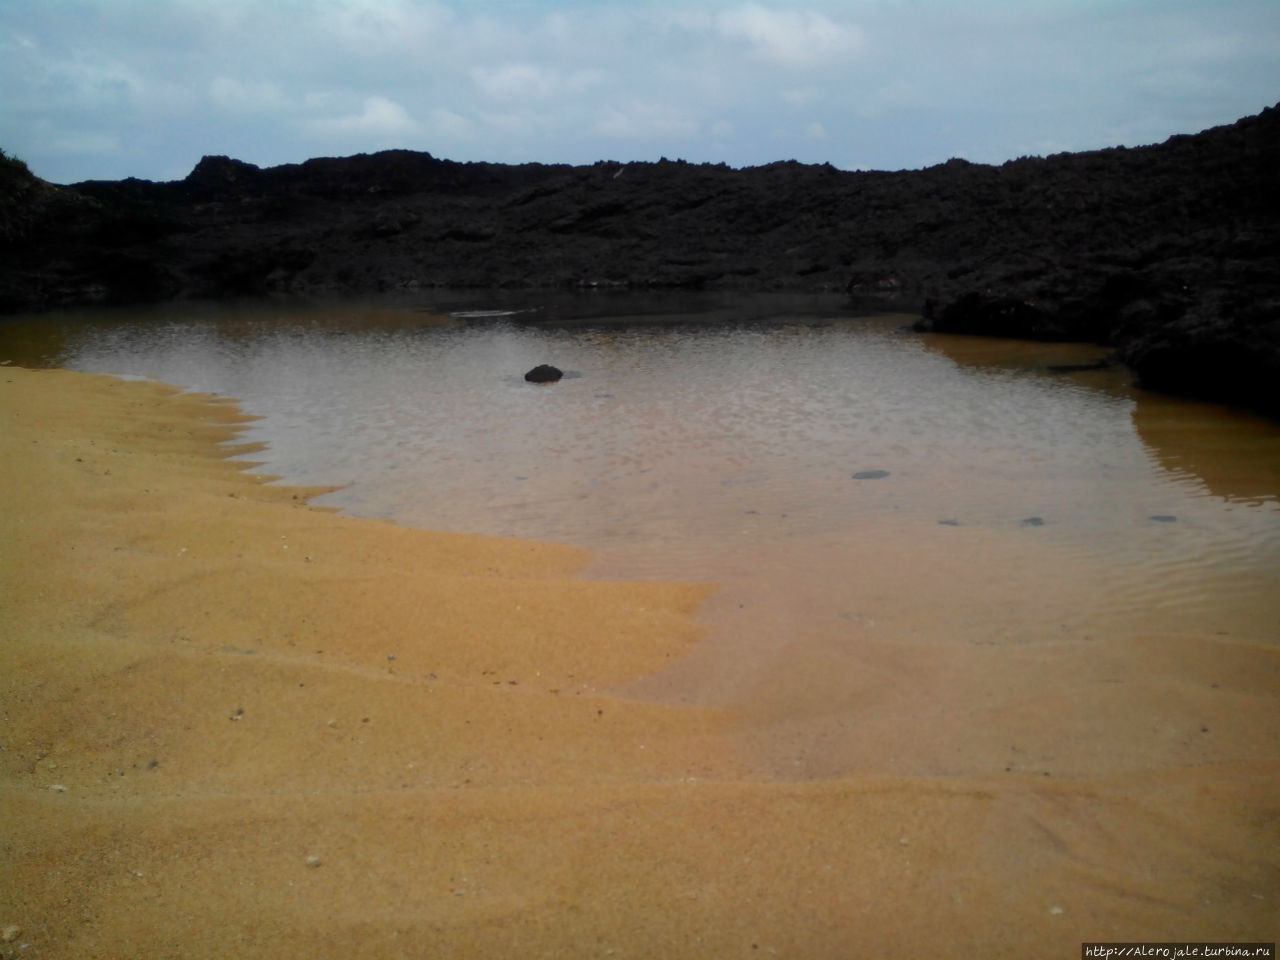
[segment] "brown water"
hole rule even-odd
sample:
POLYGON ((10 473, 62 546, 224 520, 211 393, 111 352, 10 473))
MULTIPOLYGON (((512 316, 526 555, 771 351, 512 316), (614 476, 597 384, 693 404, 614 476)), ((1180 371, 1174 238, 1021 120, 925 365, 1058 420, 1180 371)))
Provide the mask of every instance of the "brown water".
MULTIPOLYGON (((1232 661, 1232 644, 1275 645, 1280 635, 1280 428, 1229 409, 1134 392, 1123 369, 1060 374, 1047 367, 1099 358, 1099 348, 903 334, 904 317, 853 318, 836 298, 438 297, 415 303, 308 306, 212 305, 54 315, 11 321, 0 327, 0 358, 157 379, 238 398, 259 420, 246 439, 267 444, 262 470, 296 483, 348 485, 320 502, 420 527, 555 540, 594 548, 589 576, 707 580, 723 585, 704 612, 709 636, 687 660, 621 690, 629 696, 733 705, 743 716, 742 755, 778 775, 805 777, 868 769, 924 775, 1040 766, 1057 772, 1123 770, 1186 761, 1186 734, 1116 733, 1116 696, 1135 697, 1135 680, 1178 660, 1180 677, 1232 661), (525 384, 522 372, 545 361, 571 372, 555 386, 525 384), (1050 743, 1009 744, 1021 728, 1058 731, 1050 743)), ((1143 710, 1150 724, 1179 726, 1174 702, 1143 710)))

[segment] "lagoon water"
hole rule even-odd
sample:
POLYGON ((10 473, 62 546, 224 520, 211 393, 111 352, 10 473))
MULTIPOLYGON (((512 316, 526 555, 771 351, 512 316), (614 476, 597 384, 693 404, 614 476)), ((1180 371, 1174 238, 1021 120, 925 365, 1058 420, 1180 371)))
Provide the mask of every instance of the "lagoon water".
MULTIPOLYGON (((863 755, 850 721, 877 687, 912 683, 867 645, 954 648, 1106 643, 1107 636, 1217 636, 1270 645, 1280 636, 1280 427, 1246 413, 1134 391, 1123 369, 1053 372, 1053 365, 1086 363, 1104 356, 1102 348, 918 335, 902 331, 910 317, 858 317, 836 296, 438 294, 391 301, 332 304, 172 304, 125 311, 77 311, 6 320, 0 327, 0 360, 148 378, 235 398, 258 419, 242 439, 265 444, 258 469, 292 483, 343 486, 317 503, 424 528, 552 540, 592 548, 595 559, 585 575, 709 581, 722 585, 703 615, 710 634, 693 655, 658 677, 638 679, 626 695, 753 707, 756 760, 778 773, 808 777, 857 768, 863 755), (555 385, 528 385, 521 374, 541 362, 569 372, 555 385)), ((975 761, 971 755, 904 744, 901 771, 947 772, 975 761)))

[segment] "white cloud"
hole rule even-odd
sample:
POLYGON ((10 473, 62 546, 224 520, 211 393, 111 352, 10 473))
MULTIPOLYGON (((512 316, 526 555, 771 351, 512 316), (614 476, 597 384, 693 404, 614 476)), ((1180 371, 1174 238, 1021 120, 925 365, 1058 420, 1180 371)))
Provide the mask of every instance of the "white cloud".
POLYGON ((63 132, 47 143, 47 148, 50 153, 66 155, 118 155, 124 152, 118 136, 111 134, 86 132, 63 132))
MULTIPOLYGON (((365 97, 360 112, 330 117, 313 118, 304 122, 304 128, 314 136, 330 139, 355 138, 372 141, 375 145, 386 145, 404 137, 416 134, 420 128, 406 110, 396 102, 380 96, 365 97)), ((329 98, 324 95, 311 98, 313 103, 324 104, 329 98)))
POLYGON ((715 28, 715 16, 712 12, 698 9, 687 5, 682 5, 672 8, 659 5, 651 8, 650 14, 655 25, 661 29, 677 28, 692 33, 708 32, 715 28))
POLYGON ((744 41, 759 55, 765 59, 791 68, 803 68, 854 54, 863 46, 863 33, 858 27, 833 21, 823 14, 810 11, 776 10, 752 3, 720 13, 716 22, 721 35, 744 41))
POLYGON ((595 127, 596 132, 606 137, 627 140, 685 138, 697 135, 699 128, 698 123, 677 108, 653 103, 635 102, 622 109, 606 107, 595 127))
POLYGON ((77 54, 64 61, 51 64, 47 80, 51 88, 58 90, 63 102, 94 110, 120 108, 141 99, 147 84, 138 71, 119 61, 91 54, 77 54))
POLYGON ((472 79, 483 94, 492 99, 502 101, 512 101, 540 99, 549 95, 554 90, 554 80, 541 68, 532 64, 512 63, 494 67, 474 67, 470 72, 472 79))
POLYGON ((470 76, 477 87, 487 98, 503 102, 514 102, 542 100, 555 96, 567 96, 580 94, 598 83, 603 78, 599 71, 583 70, 565 74, 531 63, 507 63, 491 67, 475 67, 470 70, 470 76))
POLYGON ((431 56, 433 46, 441 50, 449 48, 445 40, 456 23, 455 14, 449 6, 437 3, 405 0, 332 0, 322 4, 308 4, 317 8, 320 15, 316 33, 320 36, 335 37, 346 49, 383 56, 388 49, 414 49, 424 56, 431 56))
POLYGON ((517 137, 521 139, 536 135, 539 131, 547 129, 549 124, 546 115, 527 109, 517 109, 499 112, 486 111, 479 114, 479 119, 489 131, 497 132, 505 136, 517 137))
POLYGON ((469 140, 474 136, 475 124, 472 120, 452 110, 444 108, 435 108, 430 112, 428 126, 432 133, 451 140, 469 140))
POLYGON ((780 97, 787 103, 794 107, 806 107, 820 100, 824 95, 824 91, 819 87, 808 87, 785 89, 780 92, 780 97))
POLYGON ((225 76, 216 76, 210 85, 209 96, 215 107, 230 114, 245 115, 258 115, 278 113, 289 108, 290 102, 278 85, 269 81, 246 82, 225 76))
POLYGON ((459 0, 0 0, 0 145, 34 161, 36 171, 60 182, 117 175, 155 177, 206 153, 237 153, 264 165, 312 155, 419 146, 456 160, 583 162, 674 155, 745 166, 793 155, 805 162, 856 156, 859 164, 893 169, 937 162, 955 154, 997 162, 1054 141, 1054 149, 1087 149, 1123 141, 1132 145, 1233 120, 1275 102, 1280 80, 1275 0, 1039 0, 1035 2, 913 0, 459 0))

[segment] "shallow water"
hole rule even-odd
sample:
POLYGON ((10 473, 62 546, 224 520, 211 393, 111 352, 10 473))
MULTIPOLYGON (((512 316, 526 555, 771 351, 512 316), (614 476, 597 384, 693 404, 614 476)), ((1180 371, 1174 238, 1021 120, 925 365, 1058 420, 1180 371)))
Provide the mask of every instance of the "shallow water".
POLYGON ((244 439, 266 444, 261 470, 294 483, 346 486, 317 502, 427 528, 545 539, 594 548, 589 575, 705 580, 724 584, 704 616, 712 633, 697 654, 666 675, 637 682, 630 693, 685 701, 738 702, 776 670, 779 653, 829 652, 854 638, 897 638, 914 643, 1019 644, 1159 632, 1238 636, 1269 644, 1280 638, 1280 428, 1235 410, 1134 392, 1123 369, 1055 374, 1050 365, 1096 360, 1101 349, 903 333, 906 317, 853 317, 837 297, 440 295, 407 303, 180 305, 17 318, 0 325, 0 359, 157 379, 238 399, 258 420, 244 439), (570 372, 557 385, 528 385, 522 372, 545 361, 570 372))

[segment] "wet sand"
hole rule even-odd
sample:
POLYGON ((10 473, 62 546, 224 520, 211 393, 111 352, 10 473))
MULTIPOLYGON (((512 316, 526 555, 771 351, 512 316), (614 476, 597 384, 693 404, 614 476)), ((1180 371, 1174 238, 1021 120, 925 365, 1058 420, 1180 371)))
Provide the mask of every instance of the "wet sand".
POLYGON ((682 704, 678 688, 704 655, 702 611, 729 602, 713 585, 587 581, 576 577, 592 558, 570 547, 409 530, 307 506, 318 490, 269 485, 230 457, 243 416, 235 405, 153 384, 71 373, 0 368, 0 778, 0 957, 705 956, 879 957, 1077 956, 1081 940, 1275 940, 1280 922, 1280 663, 1273 630, 1092 637, 1041 645, 946 643, 911 635, 910 619, 852 622, 836 646, 822 636, 786 637, 756 617, 742 629, 778 649, 775 683, 751 677, 719 702, 682 704), (852 698, 856 728, 800 779, 787 776, 787 729, 852 698))

